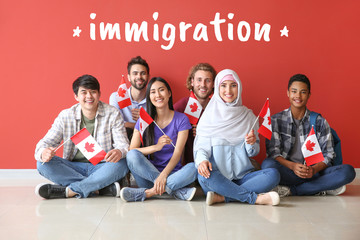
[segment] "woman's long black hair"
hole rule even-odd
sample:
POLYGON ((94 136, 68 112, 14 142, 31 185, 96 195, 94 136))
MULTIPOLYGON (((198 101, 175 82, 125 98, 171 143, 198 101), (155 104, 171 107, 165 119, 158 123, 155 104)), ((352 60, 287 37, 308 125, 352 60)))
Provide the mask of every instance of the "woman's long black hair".
MULTIPOLYGON (((170 99, 169 97, 168 105, 170 110, 174 110, 173 105, 172 92, 169 84, 163 78, 159 77, 153 77, 149 82, 147 86, 146 93, 146 102, 147 112, 151 117, 154 121, 156 119, 157 113, 156 108, 152 103, 150 99, 150 91, 152 84, 158 81, 163 83, 171 94, 170 99)), ((154 127, 156 127, 154 123, 151 123, 148 128, 147 127, 144 133, 145 140, 144 138, 144 147, 154 145, 154 127)))

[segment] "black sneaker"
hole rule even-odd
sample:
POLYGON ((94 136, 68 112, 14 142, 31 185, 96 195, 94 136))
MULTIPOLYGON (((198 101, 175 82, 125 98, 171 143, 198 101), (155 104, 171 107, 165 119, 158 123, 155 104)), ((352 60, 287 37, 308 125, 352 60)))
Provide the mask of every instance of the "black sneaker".
POLYGON ((114 182, 114 183, 104 188, 99 190, 99 195, 111 195, 115 197, 119 197, 120 195, 120 184, 118 182, 114 182))
POLYGON ((37 195, 43 198, 47 199, 62 198, 66 198, 66 187, 63 186, 50 184, 43 183, 37 185, 35 191, 36 195, 37 195))

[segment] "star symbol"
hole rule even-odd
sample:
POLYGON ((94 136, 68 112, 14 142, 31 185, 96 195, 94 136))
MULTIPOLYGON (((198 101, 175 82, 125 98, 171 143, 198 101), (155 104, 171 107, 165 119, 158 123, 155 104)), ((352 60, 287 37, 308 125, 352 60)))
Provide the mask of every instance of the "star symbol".
POLYGON ((284 36, 288 37, 288 33, 289 31, 285 25, 284 27, 281 31, 280 29, 281 35, 281 37, 284 36))
POLYGON ((73 29, 73 33, 74 31, 73 36, 73 37, 77 37, 75 36, 80 37, 80 32, 82 31, 79 27, 78 25, 76 29, 73 29))

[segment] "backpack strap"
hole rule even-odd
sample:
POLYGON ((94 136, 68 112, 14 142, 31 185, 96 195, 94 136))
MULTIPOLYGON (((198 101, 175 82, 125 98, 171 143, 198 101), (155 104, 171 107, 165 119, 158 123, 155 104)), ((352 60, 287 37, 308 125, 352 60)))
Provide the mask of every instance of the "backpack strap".
POLYGON ((310 125, 313 126, 314 126, 314 129, 316 135, 316 121, 317 117, 321 114, 311 111, 310 114, 310 125))

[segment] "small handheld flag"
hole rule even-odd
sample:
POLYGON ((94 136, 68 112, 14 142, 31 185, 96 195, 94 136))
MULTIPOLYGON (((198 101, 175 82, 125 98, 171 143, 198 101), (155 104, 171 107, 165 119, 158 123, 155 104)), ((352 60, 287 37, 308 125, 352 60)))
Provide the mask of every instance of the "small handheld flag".
POLYGON ((145 130, 153 121, 153 120, 150 115, 146 112, 144 108, 141 107, 140 110, 139 115, 140 121, 139 126, 140 138, 143 145, 143 134, 145 130))
MULTIPOLYGON (((159 129, 164 135, 166 135, 163 131, 156 123, 151 117, 145 110, 145 109, 141 107, 140 110, 139 117, 140 121, 139 126, 140 138, 143 145, 143 133, 148 126, 153 122, 159 129)), ((175 148, 175 146, 171 141, 171 145, 175 148)))
POLYGON ((128 91, 128 89, 125 82, 124 75, 122 75, 122 79, 121 80, 120 85, 117 92, 117 98, 118 104, 121 110, 122 109, 126 107, 131 105, 131 102, 130 97, 128 91))
POLYGON ((99 162, 105 158, 106 153, 91 135, 87 129, 85 128, 84 128, 71 137, 71 139, 76 146, 87 159, 94 165, 98 164, 99 162))
POLYGON ((193 92, 194 91, 191 91, 189 99, 184 112, 187 116, 189 118, 190 122, 192 125, 196 125, 199 119, 200 115, 202 111, 202 107, 198 100, 196 98, 193 92))
POLYGON ((301 148, 307 167, 316 163, 324 161, 324 158, 317 139, 315 134, 313 126, 312 126, 311 130, 304 143, 302 147, 301 148))
POLYGON ((271 121, 269 103, 269 99, 267 99, 264 105, 259 114, 259 116, 263 118, 263 122, 259 129, 258 128, 258 133, 262 135, 266 138, 270 140, 272 135, 271 121))

